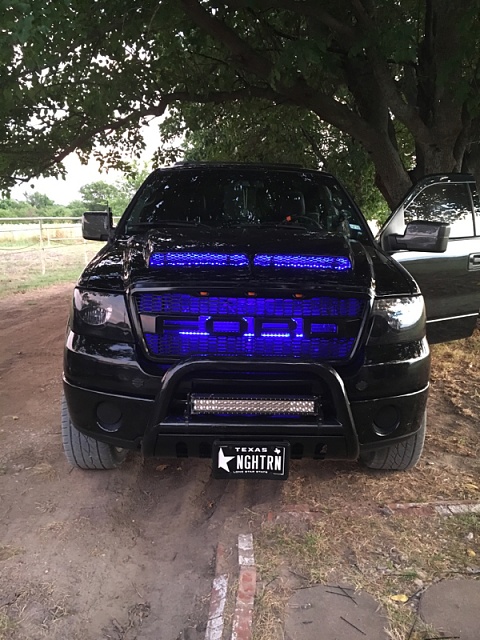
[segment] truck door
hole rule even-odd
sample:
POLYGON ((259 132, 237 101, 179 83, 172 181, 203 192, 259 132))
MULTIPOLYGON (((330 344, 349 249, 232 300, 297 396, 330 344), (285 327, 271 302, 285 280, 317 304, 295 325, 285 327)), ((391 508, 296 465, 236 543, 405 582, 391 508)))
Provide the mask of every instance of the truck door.
POLYGON ((412 189, 381 230, 378 239, 383 249, 389 253, 411 273, 419 285, 425 299, 427 315, 427 336, 431 343, 448 341, 466 337, 472 334, 478 318, 480 306, 480 203, 473 176, 458 174, 427 176, 412 189), (392 249, 391 234, 404 234, 407 223, 417 220, 449 223, 450 235, 445 253, 437 253, 392 249))

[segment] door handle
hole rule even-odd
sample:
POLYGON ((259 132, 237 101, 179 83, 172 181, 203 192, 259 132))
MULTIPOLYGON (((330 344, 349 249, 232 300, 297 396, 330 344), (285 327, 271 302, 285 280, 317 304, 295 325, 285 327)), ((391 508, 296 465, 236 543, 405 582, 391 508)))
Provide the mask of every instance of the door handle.
POLYGON ((480 270, 480 253, 475 253, 477 254, 470 254, 469 257, 468 269, 471 270, 480 270))

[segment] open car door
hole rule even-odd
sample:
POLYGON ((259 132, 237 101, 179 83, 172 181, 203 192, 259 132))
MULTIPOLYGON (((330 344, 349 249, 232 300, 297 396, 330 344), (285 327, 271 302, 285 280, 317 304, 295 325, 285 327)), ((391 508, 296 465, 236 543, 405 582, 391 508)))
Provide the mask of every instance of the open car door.
POLYGON ((471 175, 455 174, 426 176, 411 190, 380 231, 377 238, 384 250, 390 254, 408 270, 418 283, 425 299, 427 315, 427 337, 431 343, 448 341, 466 337, 472 334, 478 318, 480 306, 480 203, 474 179, 471 175))

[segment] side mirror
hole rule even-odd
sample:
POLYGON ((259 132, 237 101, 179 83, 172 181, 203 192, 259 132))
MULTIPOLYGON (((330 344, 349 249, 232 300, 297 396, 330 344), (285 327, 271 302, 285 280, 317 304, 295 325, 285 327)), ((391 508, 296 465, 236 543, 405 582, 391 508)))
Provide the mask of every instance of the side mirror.
POLYGON ((408 223, 404 235, 394 234, 388 235, 387 238, 390 250, 394 251, 401 250, 431 252, 442 253, 446 250, 450 233, 450 225, 446 223, 423 221, 413 221, 408 223))
POLYGON ((84 239, 105 241, 109 240, 113 228, 112 221, 111 210, 106 211, 89 211, 84 213, 82 217, 82 234, 84 239))

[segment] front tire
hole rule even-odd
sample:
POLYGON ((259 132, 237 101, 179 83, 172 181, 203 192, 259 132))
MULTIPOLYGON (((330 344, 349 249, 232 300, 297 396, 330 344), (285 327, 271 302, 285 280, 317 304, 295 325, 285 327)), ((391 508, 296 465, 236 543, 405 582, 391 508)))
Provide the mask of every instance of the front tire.
POLYGON ((384 448, 364 453, 360 455, 361 462, 369 468, 379 470, 404 471, 408 470, 414 467, 420 459, 424 446, 426 430, 426 411, 423 416, 421 426, 417 432, 403 441, 396 443, 384 448))
POLYGON ((105 470, 117 468, 122 464, 126 457, 128 452, 126 449, 120 449, 106 443, 100 442, 93 438, 82 433, 72 424, 66 401, 64 396, 62 396, 61 405, 61 421, 62 437, 64 452, 69 463, 75 467, 87 470, 105 470))

